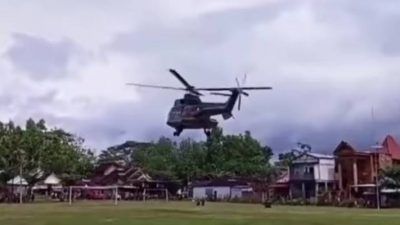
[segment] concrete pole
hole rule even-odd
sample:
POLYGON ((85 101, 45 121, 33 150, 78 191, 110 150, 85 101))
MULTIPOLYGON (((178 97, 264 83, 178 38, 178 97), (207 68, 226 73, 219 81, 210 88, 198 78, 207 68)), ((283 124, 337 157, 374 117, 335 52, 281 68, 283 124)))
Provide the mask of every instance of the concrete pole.
POLYGON ((23 168, 22 167, 22 163, 20 163, 20 172, 19 170, 20 177, 19 192, 19 203, 22 204, 23 202, 23 190, 22 186, 23 188, 22 183, 22 175, 23 171, 22 173, 23 168))
POLYGON ((315 197, 318 198, 319 194, 318 196, 319 190, 319 184, 317 181, 315 184, 315 197))
POLYGON ((70 185, 69 190, 69 205, 72 205, 72 188, 70 185))
POLYGON ((168 190, 166 187, 165 191, 166 195, 166 202, 170 201, 169 200, 169 197, 168 190))
POLYGON ((379 179, 377 175, 376 180, 376 190, 377 206, 377 210, 380 211, 381 207, 380 194, 379 179))
POLYGON ((353 178, 356 192, 357 190, 358 192, 357 184, 358 186, 358 174, 357 161, 355 158, 353 161, 353 178))
POLYGON ((377 171, 376 173, 377 169, 376 171, 374 167, 373 157, 374 157, 371 153, 370 158, 370 164, 371 172, 370 177, 371 175, 371 180, 374 180, 374 177, 377 176, 377 171))
POLYGON ((302 191, 303 199, 306 199, 306 191, 305 184, 303 181, 302 186, 302 191))
POLYGON ((328 193, 328 198, 330 202, 332 200, 331 191, 329 191, 328 182, 329 181, 325 181, 325 192, 328 193))
POLYGON ((115 189, 115 200, 114 204, 117 205, 118 205, 118 186, 116 186, 115 189))
POLYGON ((340 161, 338 162, 339 178, 339 188, 342 192, 343 188, 343 178, 342 169, 342 165, 340 161))

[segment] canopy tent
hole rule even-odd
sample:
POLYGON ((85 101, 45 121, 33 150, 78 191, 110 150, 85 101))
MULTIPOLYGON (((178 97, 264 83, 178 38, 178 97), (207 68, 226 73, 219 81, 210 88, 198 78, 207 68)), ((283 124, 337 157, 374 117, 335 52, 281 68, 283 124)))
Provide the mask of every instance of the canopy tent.
POLYGON ((351 185, 351 188, 375 188, 376 186, 376 184, 360 184, 356 185, 351 185))
POLYGON ((49 185, 59 185, 61 181, 53 172, 52 174, 51 174, 44 180, 44 184, 49 185))
POLYGON ((381 193, 386 194, 393 194, 400 193, 400 189, 399 188, 395 188, 393 189, 383 189, 382 188, 381 193))
POLYGON ((28 184, 26 180, 23 177, 17 176, 7 182, 8 185, 18 185, 27 186, 28 184))

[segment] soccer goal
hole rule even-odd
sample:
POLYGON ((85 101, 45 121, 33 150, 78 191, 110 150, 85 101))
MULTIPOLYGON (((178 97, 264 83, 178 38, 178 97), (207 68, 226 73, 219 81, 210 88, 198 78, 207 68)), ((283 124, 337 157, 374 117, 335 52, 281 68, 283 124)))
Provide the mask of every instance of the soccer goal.
POLYGON ((118 201, 122 198, 121 197, 119 193, 118 186, 70 186, 68 189, 69 206, 70 205, 74 204, 72 203, 77 201, 84 200, 111 201, 113 204, 118 205, 118 201))
POLYGON ((167 202, 168 202, 170 198, 168 189, 166 188, 147 188, 143 189, 143 201, 154 200, 164 200, 167 202))

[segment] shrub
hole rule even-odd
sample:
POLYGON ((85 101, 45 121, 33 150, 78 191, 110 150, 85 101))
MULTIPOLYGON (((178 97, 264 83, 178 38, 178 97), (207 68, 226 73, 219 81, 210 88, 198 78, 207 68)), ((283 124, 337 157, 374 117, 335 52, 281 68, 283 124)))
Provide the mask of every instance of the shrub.
POLYGON ((340 207, 346 207, 351 208, 355 206, 355 204, 354 200, 350 199, 346 199, 342 201, 337 205, 340 207))
POLYGON ((265 208, 271 208, 272 205, 271 202, 267 201, 266 200, 263 204, 265 208))

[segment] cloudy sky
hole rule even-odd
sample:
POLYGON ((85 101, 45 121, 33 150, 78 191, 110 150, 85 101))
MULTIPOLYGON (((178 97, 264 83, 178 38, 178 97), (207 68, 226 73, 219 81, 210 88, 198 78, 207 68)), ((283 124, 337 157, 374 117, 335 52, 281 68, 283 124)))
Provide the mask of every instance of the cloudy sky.
MULTIPOLYGON (((273 91, 252 93, 250 98, 244 99, 242 111, 235 113, 235 120, 220 121, 226 133, 237 133, 249 130, 265 144, 270 144, 276 152, 288 149, 299 141, 311 144, 316 151, 329 152, 343 139, 363 149, 389 133, 400 138, 400 1, 394 0, 379 1, 371 0, 318 0, 314 1, 278 0, 166 0, 130 1, 126 0, 56 1, 2 0, 0 6, 0 121, 12 120, 22 123, 28 118, 44 118, 50 126, 62 127, 85 138, 88 146, 99 149, 129 139, 143 141, 155 139, 160 135, 172 136, 173 130, 165 125, 166 116, 172 103, 182 93, 140 89, 125 86, 125 82, 141 82, 177 86, 181 85, 166 70, 174 67, 196 86, 214 86, 235 85, 234 79, 248 73, 247 85, 272 85, 273 91), (374 121, 371 115, 372 107, 374 112, 374 121)), ((204 139, 202 131, 185 131, 183 136, 204 139)), ((224 98, 206 97, 211 100, 224 101, 224 98)))

